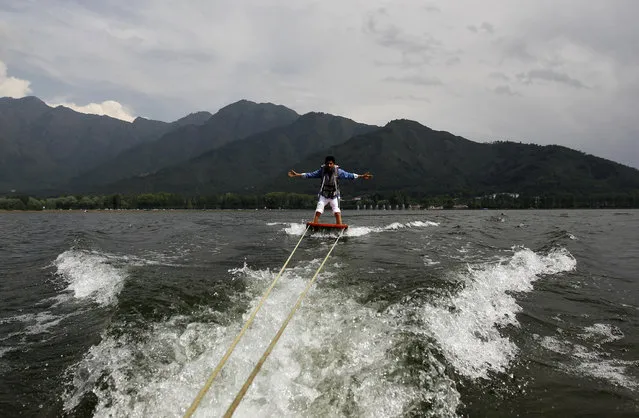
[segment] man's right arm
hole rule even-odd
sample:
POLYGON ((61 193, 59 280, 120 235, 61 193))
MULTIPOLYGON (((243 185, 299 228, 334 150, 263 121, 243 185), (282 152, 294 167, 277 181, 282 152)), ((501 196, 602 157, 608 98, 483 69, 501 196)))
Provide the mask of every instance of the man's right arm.
POLYGON ((311 172, 303 173, 301 174, 303 178, 320 178, 322 169, 321 168, 311 172))
POLYGON ((320 178, 321 176, 321 168, 317 170, 312 172, 304 173, 298 173, 292 169, 288 172, 288 176, 291 177, 315 178, 320 178))

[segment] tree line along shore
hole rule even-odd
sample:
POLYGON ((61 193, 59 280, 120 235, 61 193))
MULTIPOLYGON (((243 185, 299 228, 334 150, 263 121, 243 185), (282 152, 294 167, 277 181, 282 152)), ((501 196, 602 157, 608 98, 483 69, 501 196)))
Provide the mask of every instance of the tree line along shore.
MULTIPOLYGON (((282 192, 273 192, 262 195, 249 195, 230 193, 206 196, 185 196, 174 193, 160 193, 92 195, 69 195, 54 197, 37 197, 25 195, 0 197, 0 210, 9 211, 76 210, 174 209, 313 209, 317 201, 317 195, 282 192)), ((585 196, 572 194, 529 196, 512 193, 497 193, 481 196, 446 195, 430 196, 414 196, 400 192, 396 192, 388 195, 374 194, 342 199, 341 204, 342 209, 379 210, 458 209, 555 209, 639 208, 639 193, 610 193, 585 196)))

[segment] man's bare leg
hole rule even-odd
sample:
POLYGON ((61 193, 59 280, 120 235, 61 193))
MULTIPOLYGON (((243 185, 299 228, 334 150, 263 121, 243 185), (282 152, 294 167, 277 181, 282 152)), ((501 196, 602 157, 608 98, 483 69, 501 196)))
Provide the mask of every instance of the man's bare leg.
POLYGON ((316 212, 315 215, 313 222, 313 223, 317 223, 319 222, 319 218, 321 214, 320 212, 316 212))
POLYGON ((338 224, 338 225, 342 224, 341 213, 342 212, 337 212, 336 214, 335 212, 336 224, 338 224))

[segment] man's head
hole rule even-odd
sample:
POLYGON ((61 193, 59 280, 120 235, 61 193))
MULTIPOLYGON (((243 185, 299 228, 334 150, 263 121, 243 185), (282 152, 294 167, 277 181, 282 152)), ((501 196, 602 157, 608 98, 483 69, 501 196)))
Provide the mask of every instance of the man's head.
POLYGON ((331 166, 335 164, 335 160, 334 156, 330 155, 325 157, 325 165, 327 166, 331 166))

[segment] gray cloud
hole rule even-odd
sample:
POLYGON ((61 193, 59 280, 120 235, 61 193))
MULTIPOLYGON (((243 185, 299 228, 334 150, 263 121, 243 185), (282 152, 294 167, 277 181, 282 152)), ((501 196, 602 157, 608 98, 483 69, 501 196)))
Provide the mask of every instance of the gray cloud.
POLYGON ((510 81, 510 77, 503 73, 499 72, 492 72, 489 74, 489 78, 506 81, 510 81))
POLYGON ((493 34, 494 32, 494 26, 491 24, 487 22, 483 22, 478 28, 476 25, 468 25, 467 28, 470 31, 474 33, 484 32, 486 33, 493 34))
POLYGON ((364 32, 373 35, 375 42, 382 46, 400 52, 403 58, 402 64, 417 65, 427 64, 431 62, 434 53, 441 49, 442 43, 430 34, 426 33, 412 34, 408 34, 397 25, 388 22, 388 12, 385 10, 369 16, 368 17, 364 32))
POLYGON ((525 40, 521 38, 501 38, 495 41, 495 45, 500 49, 502 60, 509 59, 518 60, 527 63, 532 62, 536 62, 537 58, 532 55, 529 51, 529 46, 525 40))
POLYGON ((457 65, 461 63, 461 61, 460 57, 456 56, 455 56, 448 58, 446 61, 446 65, 450 66, 457 65))
POLYGON ((431 101, 429 98, 421 96, 417 96, 410 94, 409 95, 401 96, 395 96, 394 99, 402 101, 406 100, 418 102, 423 102, 430 103, 431 101))
POLYGON ((490 34, 494 33, 494 26, 491 24, 487 22, 483 22, 480 27, 480 28, 486 32, 490 33, 490 34))
POLYGON ((555 82, 577 88, 588 88, 582 82, 563 73, 560 73, 550 69, 536 69, 523 73, 517 74, 517 78, 522 82, 528 84, 534 82, 534 80, 539 80, 555 82))
POLYGON ((28 9, 28 6, 23 3, 25 2, 10 2, 12 3, 6 2, 8 3, 0 3, 0 11, 11 12, 21 12, 28 9))
POLYGON ((509 85, 499 85, 493 89, 494 92, 499 95, 514 96, 520 96, 521 94, 512 90, 509 85))
POLYGON ((434 77, 414 75, 412 76, 400 76, 398 77, 394 76, 390 76, 383 79, 385 81, 405 83, 414 85, 427 86, 435 86, 444 84, 438 78, 434 77))
POLYGON ((537 13, 539 18, 522 20, 520 28, 522 32, 533 32, 540 42, 556 42, 561 39, 568 43, 593 50, 602 56, 612 58, 619 64, 624 65, 631 64, 635 65, 639 63, 639 27, 636 23, 636 18, 639 14, 639 2, 632 0, 610 0, 604 3, 594 2, 584 2, 577 0, 564 0, 561 9, 557 10, 555 5, 549 2, 541 4, 537 13))
POLYGON ((77 0, 33 0, 0 3, 0 59, 6 66, 5 81, 15 94, 27 91, 16 87, 25 86, 47 102, 72 103, 85 110, 112 100, 134 114, 162 120, 174 120, 196 110, 215 110, 240 99, 281 103, 301 113, 314 110, 343 115, 359 121, 381 125, 394 118, 412 118, 432 128, 450 131, 477 140, 500 137, 542 144, 556 143, 639 167, 636 142, 639 134, 635 108, 639 100, 639 26, 635 21, 639 11, 639 3, 632 0, 612 0, 590 3, 579 0, 514 3, 510 0, 460 1, 431 0, 427 2, 374 0, 305 2, 244 0, 240 3, 198 0, 179 3, 114 0, 106 2, 84 2, 77 0))

